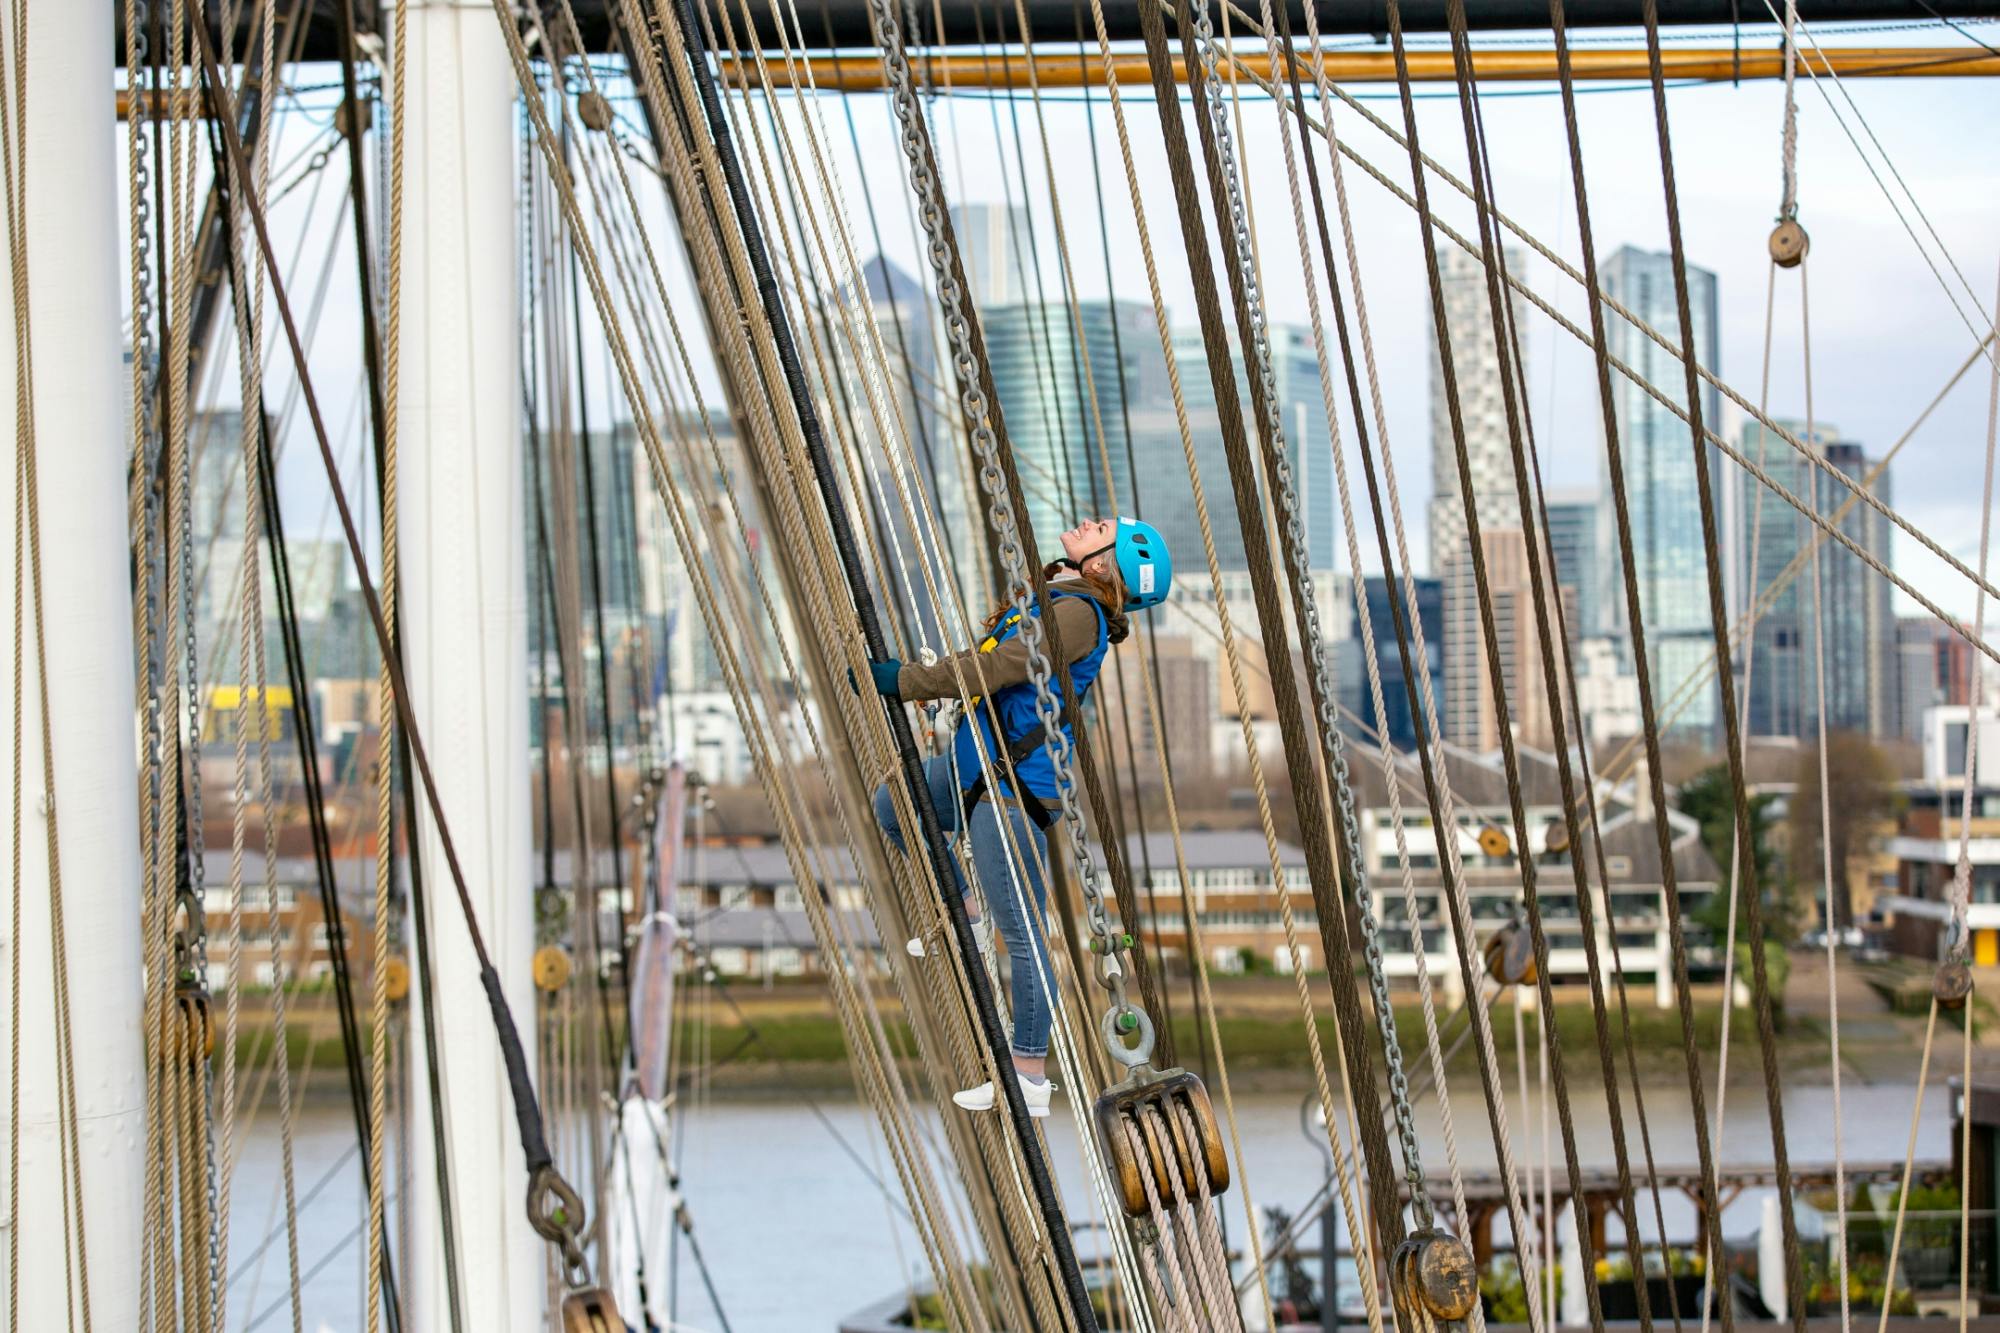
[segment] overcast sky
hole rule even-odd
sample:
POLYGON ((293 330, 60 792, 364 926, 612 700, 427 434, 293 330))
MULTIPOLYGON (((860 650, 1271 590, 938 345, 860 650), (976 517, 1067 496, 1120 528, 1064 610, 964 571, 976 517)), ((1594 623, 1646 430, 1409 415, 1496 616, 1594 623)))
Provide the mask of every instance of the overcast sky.
MULTIPOLYGON (((1799 81, 1799 217, 1809 231, 1816 417, 1877 453, 1895 441, 1971 350, 1974 325, 1993 307, 2000 242, 2000 84, 1985 79, 1851 79, 1838 89, 1799 81), (1897 200, 1956 294, 1956 310, 1848 134, 1853 133, 1891 188, 1897 184, 1870 142, 1871 133, 1943 241, 1939 249, 1899 188, 1897 200), (1971 287, 1969 294, 1942 256, 1947 250, 1971 287)), ((1688 259, 1719 275, 1722 377, 1755 400, 1763 326, 1768 236, 1779 199, 1782 87, 1777 81, 1676 87, 1668 96, 1688 259)), ((1414 213, 1349 163, 1347 176, 1412 546, 1423 551, 1423 501, 1429 496, 1429 303, 1414 213)), ((1665 250, 1667 238, 1649 90, 1586 84, 1580 113, 1599 256, 1625 243, 1665 250)), ((1573 263, 1579 260, 1560 99, 1538 85, 1493 85, 1483 105, 1500 207, 1573 263)), ((1975 558, 1989 376, 1971 372, 1897 459, 1891 481, 1893 504, 1969 563, 1975 558)), ((1034 111, 1024 94, 1016 106, 1028 159, 1025 186, 1017 165, 1007 102, 979 96, 940 100, 934 121, 952 203, 999 203, 1007 189, 1035 215, 1053 297, 1055 239, 1034 111)), ((1595 488, 1601 443, 1592 366, 1586 350, 1537 314, 1524 330, 1548 484, 1595 488)), ((909 271, 920 263, 907 220, 901 159, 886 98, 852 98, 860 160, 849 143, 843 107, 830 97, 821 104, 861 255, 873 251, 859 204, 863 188, 877 201, 889 254, 909 271)), ((1273 319, 1304 324, 1307 314, 1273 104, 1245 96, 1245 155, 1273 319)), ((1107 292, 1084 105, 1071 90, 1044 103, 1081 296, 1093 300, 1107 292)), ((1176 326, 1195 321, 1154 104, 1133 88, 1126 107, 1166 294, 1176 326)), ((337 254, 312 367, 332 424, 355 440, 361 364, 348 251, 337 254)), ((293 301, 303 307, 324 265, 346 172, 337 152, 314 201, 315 179, 305 177, 277 208, 278 247, 304 255, 293 301)), ((1145 279, 1109 108, 1099 92, 1091 108, 1113 238, 1110 279, 1121 299, 1144 299, 1145 279)), ((1804 415, 1798 274, 1780 274, 1771 402, 1773 415, 1804 415)), ((1466 152, 1456 100, 1434 83, 1417 106, 1423 146, 1461 174, 1466 152)), ((326 490, 303 435, 282 468, 289 521, 308 531, 326 490)), ((1972 596, 1961 580, 1899 538, 1897 567, 1949 609, 1969 615, 1972 596)), ((1409 180, 1404 151, 1343 106, 1335 117, 1343 138, 1395 180, 1409 180)), ((1522 275, 1581 323, 1575 285, 1537 260, 1522 275)), ((279 143, 279 162, 317 147, 312 117, 292 117, 279 143)), ((1965 45, 1965 38, 1938 30, 1843 40, 1965 45)), ((1376 113, 1401 125, 1392 84, 1358 88, 1376 113)), ((1465 202, 1433 181, 1432 200, 1462 231, 1470 231, 1465 202)), ((662 209, 647 206, 661 254, 677 259, 662 209)), ((686 321, 699 326, 684 276, 671 277, 686 321)), ((234 401, 234 372, 227 374, 220 400, 234 401)), ((324 113, 325 93, 306 97, 324 113)))

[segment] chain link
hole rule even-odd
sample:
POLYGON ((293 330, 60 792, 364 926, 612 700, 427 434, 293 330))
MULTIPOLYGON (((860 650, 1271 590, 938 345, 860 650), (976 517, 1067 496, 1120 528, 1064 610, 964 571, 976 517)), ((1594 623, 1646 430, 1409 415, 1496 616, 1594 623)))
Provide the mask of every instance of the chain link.
MULTIPOLYGON (((1020 531, 1000 461, 999 449, 963 303, 963 293, 952 273, 951 250, 943 236, 940 191, 926 151, 901 34, 890 0, 870 0, 878 43, 891 88, 929 260, 936 278, 963 408, 979 463, 978 472, 1008 589, 1035 694, 1035 707, 1056 777, 1063 820, 1072 841, 1099 980, 1112 997, 1111 1017, 1144 1033, 1150 1026, 1141 1010, 1127 998, 1122 935, 1114 932, 1083 822, 1072 771, 1072 744, 1060 718, 1060 705, 1050 684, 1052 668, 1044 646, 1044 626, 1032 612, 1034 596, 1023 553, 1020 531)), ((1114 1056, 1125 1049, 1113 1040, 1114 1056)))
MULTIPOLYGON (((1394 1024, 1379 935, 1361 847, 1360 830, 1315 597, 1309 587, 1302 598, 1301 631, 1308 661, 1318 687, 1318 724, 1348 854, 1348 878, 1354 889, 1368 980, 1384 1047, 1392 1103, 1408 1179, 1420 1226, 1430 1226, 1433 1212, 1426 1188, 1407 1079, 1394 1024)), ((1267 405, 1272 446, 1272 485, 1281 507, 1283 536, 1293 567, 1309 577, 1309 560, 1283 427, 1275 407, 1279 400, 1265 310, 1227 109, 1224 105, 1216 42, 1207 0, 1195 0, 1195 32, 1203 69, 1202 104, 1214 132, 1221 163, 1237 261, 1248 311, 1256 373, 1267 405)))

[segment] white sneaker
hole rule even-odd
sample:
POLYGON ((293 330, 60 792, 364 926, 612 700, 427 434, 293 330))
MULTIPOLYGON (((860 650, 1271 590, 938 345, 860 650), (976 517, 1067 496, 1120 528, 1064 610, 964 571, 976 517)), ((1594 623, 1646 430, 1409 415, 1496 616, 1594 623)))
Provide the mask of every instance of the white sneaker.
MULTIPOLYGON (((994 956, 993 931, 990 918, 983 917, 971 922, 971 926, 979 952, 984 957, 990 959, 994 956)), ((912 937, 906 941, 905 948, 907 954, 914 958, 927 957, 927 947, 922 937, 912 937)))
MULTIPOLYGON (((1049 1115, 1050 1102, 1055 1086, 1052 1080, 1035 1081, 1016 1073, 1031 1118, 1044 1118, 1049 1115)), ((981 1112, 993 1109, 996 1098, 995 1086, 990 1080, 975 1087, 954 1093, 952 1099, 956 1105, 969 1111, 981 1112)))

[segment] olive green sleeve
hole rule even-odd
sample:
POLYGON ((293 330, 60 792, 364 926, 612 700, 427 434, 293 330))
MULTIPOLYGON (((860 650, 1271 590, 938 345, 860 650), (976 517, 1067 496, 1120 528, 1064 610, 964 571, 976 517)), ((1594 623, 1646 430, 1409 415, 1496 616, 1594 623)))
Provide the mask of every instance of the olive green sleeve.
MULTIPOLYGON (((966 687, 970 692, 992 691, 1029 681, 1027 644, 1018 633, 984 654, 972 649, 928 665, 907 662, 899 674, 899 694, 905 701, 918 702, 959 696, 959 672, 963 675, 966 687)), ((1082 598, 1065 596, 1054 601, 1057 633, 1072 664, 1096 649, 1099 631, 1097 610, 1082 598)))

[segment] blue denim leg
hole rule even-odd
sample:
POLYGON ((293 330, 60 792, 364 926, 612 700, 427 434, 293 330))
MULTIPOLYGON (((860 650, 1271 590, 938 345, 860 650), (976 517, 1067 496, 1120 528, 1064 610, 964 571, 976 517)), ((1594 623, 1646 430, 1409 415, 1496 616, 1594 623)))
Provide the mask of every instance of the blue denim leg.
MULTIPOLYGON (((962 810, 951 761, 948 754, 927 759, 924 767, 925 775, 941 826, 948 839, 960 829, 962 810)), ((873 800, 874 809, 878 822, 893 845, 899 850, 907 851, 898 820, 889 785, 885 783, 876 789, 873 800)), ((962 894, 965 887, 954 858, 952 865, 962 894)))
POLYGON ((1045 836, 1022 811, 1012 805, 982 801, 972 809, 968 823, 973 859, 999 932, 1007 947, 1013 1027, 1012 1050, 1021 1056, 1040 1057, 1047 1053, 1052 1013, 1045 987, 1054 985, 1043 930, 1046 900, 1042 863, 1047 851, 1045 836), (1011 826, 1012 847, 1019 847, 1025 875, 1017 895, 1014 859, 1002 822, 1003 813, 1011 826), (1021 910, 1023 896, 1031 906, 1026 917, 1021 910))

